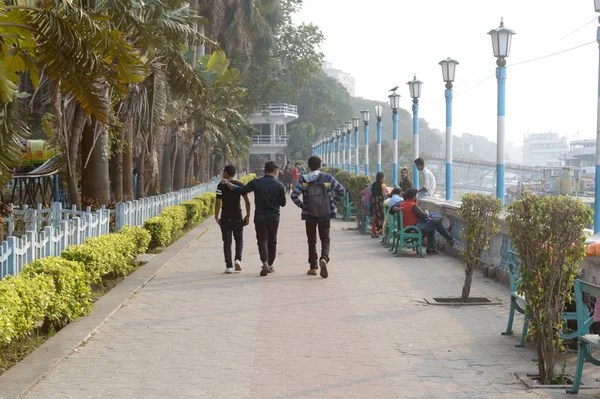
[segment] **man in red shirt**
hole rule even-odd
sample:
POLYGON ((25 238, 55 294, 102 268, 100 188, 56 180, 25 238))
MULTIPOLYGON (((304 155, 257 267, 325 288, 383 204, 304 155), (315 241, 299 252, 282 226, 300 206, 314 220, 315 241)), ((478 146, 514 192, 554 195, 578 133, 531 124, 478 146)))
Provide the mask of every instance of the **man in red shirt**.
POLYGON ((292 185, 292 190, 295 189, 296 186, 299 180, 300 173, 299 172, 299 168, 300 164, 297 162, 296 161, 294 168, 293 167, 291 171, 292 185))
POLYGON ((415 225, 425 235, 427 235, 427 254, 433 255, 437 254, 435 233, 436 231, 445 238, 450 246, 454 246, 454 238, 451 236, 443 225, 440 219, 430 219, 428 211, 423 210, 418 204, 417 195, 417 190, 413 188, 404 193, 404 202, 399 204, 400 210, 402 211, 404 227, 415 225))

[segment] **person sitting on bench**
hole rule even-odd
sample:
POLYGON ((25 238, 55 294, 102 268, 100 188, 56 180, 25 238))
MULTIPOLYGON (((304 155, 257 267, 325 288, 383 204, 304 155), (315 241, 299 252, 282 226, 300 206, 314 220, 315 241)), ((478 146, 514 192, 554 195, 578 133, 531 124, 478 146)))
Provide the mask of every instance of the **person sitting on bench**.
POLYGON ((417 193, 417 189, 409 189, 404 195, 404 202, 400 203, 400 208, 401 209, 405 227, 407 226, 416 225, 423 234, 427 236, 427 254, 432 255, 438 254, 436 247, 435 233, 436 231, 445 238, 450 246, 454 246, 454 238, 451 236, 443 225, 441 218, 430 218, 429 212, 422 209, 418 204, 417 193))

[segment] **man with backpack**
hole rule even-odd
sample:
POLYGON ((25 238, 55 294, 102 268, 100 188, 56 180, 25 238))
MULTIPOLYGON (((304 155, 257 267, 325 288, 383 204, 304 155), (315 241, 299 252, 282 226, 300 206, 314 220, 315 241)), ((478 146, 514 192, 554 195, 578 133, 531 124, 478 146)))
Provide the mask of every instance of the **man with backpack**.
POLYGON ((308 261, 310 268, 307 274, 316 275, 320 265, 320 274, 322 278, 327 278, 330 249, 330 220, 336 217, 336 204, 344 198, 345 188, 330 174, 320 172, 322 161, 318 156, 311 156, 308 161, 308 165, 311 171, 305 175, 301 176, 291 195, 292 201, 302 209, 302 218, 305 222, 308 241, 309 253, 308 261), (317 230, 321 241, 321 254, 320 259, 317 252, 317 230))

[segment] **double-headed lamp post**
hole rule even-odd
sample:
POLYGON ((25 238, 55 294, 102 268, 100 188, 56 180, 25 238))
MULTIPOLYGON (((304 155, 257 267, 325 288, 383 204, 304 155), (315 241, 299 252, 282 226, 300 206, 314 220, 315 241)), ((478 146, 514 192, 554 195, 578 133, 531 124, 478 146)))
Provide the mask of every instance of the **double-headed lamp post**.
POLYGON ((345 129, 344 125, 340 125, 340 126, 337 130, 339 136, 341 141, 341 149, 342 159, 341 170, 344 171, 346 170, 346 150, 345 152, 346 146, 346 138, 344 130, 345 129))
MULTIPOLYGON (((598 88, 598 100, 597 123, 596 155, 596 164, 595 187, 595 191, 594 224, 594 234, 600 233, 600 69, 599 67, 598 88)), ((595 11, 600 14, 600 0, 594 0, 595 6, 595 11)), ((597 40, 600 46, 600 26, 597 29, 597 40)))
POLYGON ((358 175, 359 173, 359 135, 358 130, 360 123, 360 119, 356 117, 352 120, 355 136, 355 174, 358 175))
MULTIPOLYGON (((411 97, 413 100, 412 110, 413 112, 413 160, 419 158, 419 115, 418 117, 419 109, 419 100, 421 93, 423 82, 416 79, 416 75, 415 73, 413 80, 407 83, 409 87, 411 97)), ((419 189, 419 172, 416 166, 413 161, 413 183, 415 188, 419 189)))
POLYGON ((503 206, 505 202, 505 107, 506 71, 506 58, 509 56, 512 36, 516 33, 504 27, 503 20, 501 20, 500 26, 488 32, 491 36, 494 55, 497 59, 496 75, 498 84, 497 117, 497 174, 496 193, 501 202, 503 206))
POLYGON ((446 200, 448 201, 452 200, 452 118, 453 84, 455 77, 456 66, 460 63, 450 58, 448 58, 439 63, 442 68, 443 79, 446 84, 445 96, 446 102, 446 200))
POLYGON ((377 120, 377 173, 381 172, 382 168, 381 162, 382 152, 381 144, 382 142, 382 122, 383 106, 374 106, 375 113, 377 120))
POLYGON ((338 168, 338 170, 341 166, 340 162, 341 158, 340 155, 341 141, 341 137, 338 133, 338 131, 339 130, 335 129, 333 130, 333 134, 336 140, 336 168, 338 168))
POLYGON ((370 111, 366 110, 361 111, 364 124, 364 149, 365 175, 369 177, 369 125, 368 127, 370 116, 370 111))
POLYGON ((330 143, 330 161, 329 166, 332 167, 334 166, 335 162, 335 139, 332 133, 328 138, 328 139, 330 143))
POLYGON ((392 110, 393 128, 393 166, 392 170, 393 180, 393 185, 396 186, 398 185, 398 112, 400 100, 400 95, 395 92, 389 96, 390 104, 392 110))
POLYGON ((348 173, 352 172, 351 171, 352 159, 352 150, 351 152, 352 144, 352 121, 346 121, 345 124, 347 135, 348 165, 348 173))

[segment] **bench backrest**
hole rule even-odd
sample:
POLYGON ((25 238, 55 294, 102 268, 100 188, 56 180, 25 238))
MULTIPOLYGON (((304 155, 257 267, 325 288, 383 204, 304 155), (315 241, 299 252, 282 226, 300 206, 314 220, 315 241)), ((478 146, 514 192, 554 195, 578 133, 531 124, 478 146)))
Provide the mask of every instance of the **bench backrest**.
POLYGON ((519 256, 515 251, 509 250, 508 253, 508 264, 509 270, 510 288, 511 292, 517 292, 518 288, 521 284, 522 278, 516 279, 515 275, 519 268, 515 258, 519 256))
MULTIPOLYGON (((584 301, 583 294, 588 294, 596 297, 600 297, 600 287, 578 279, 574 281, 575 297, 578 331, 579 335, 581 335, 589 333, 589 327, 594 323, 593 318, 590 314, 587 305, 584 301)), ((596 310, 600 312, 600 309, 596 310)))

